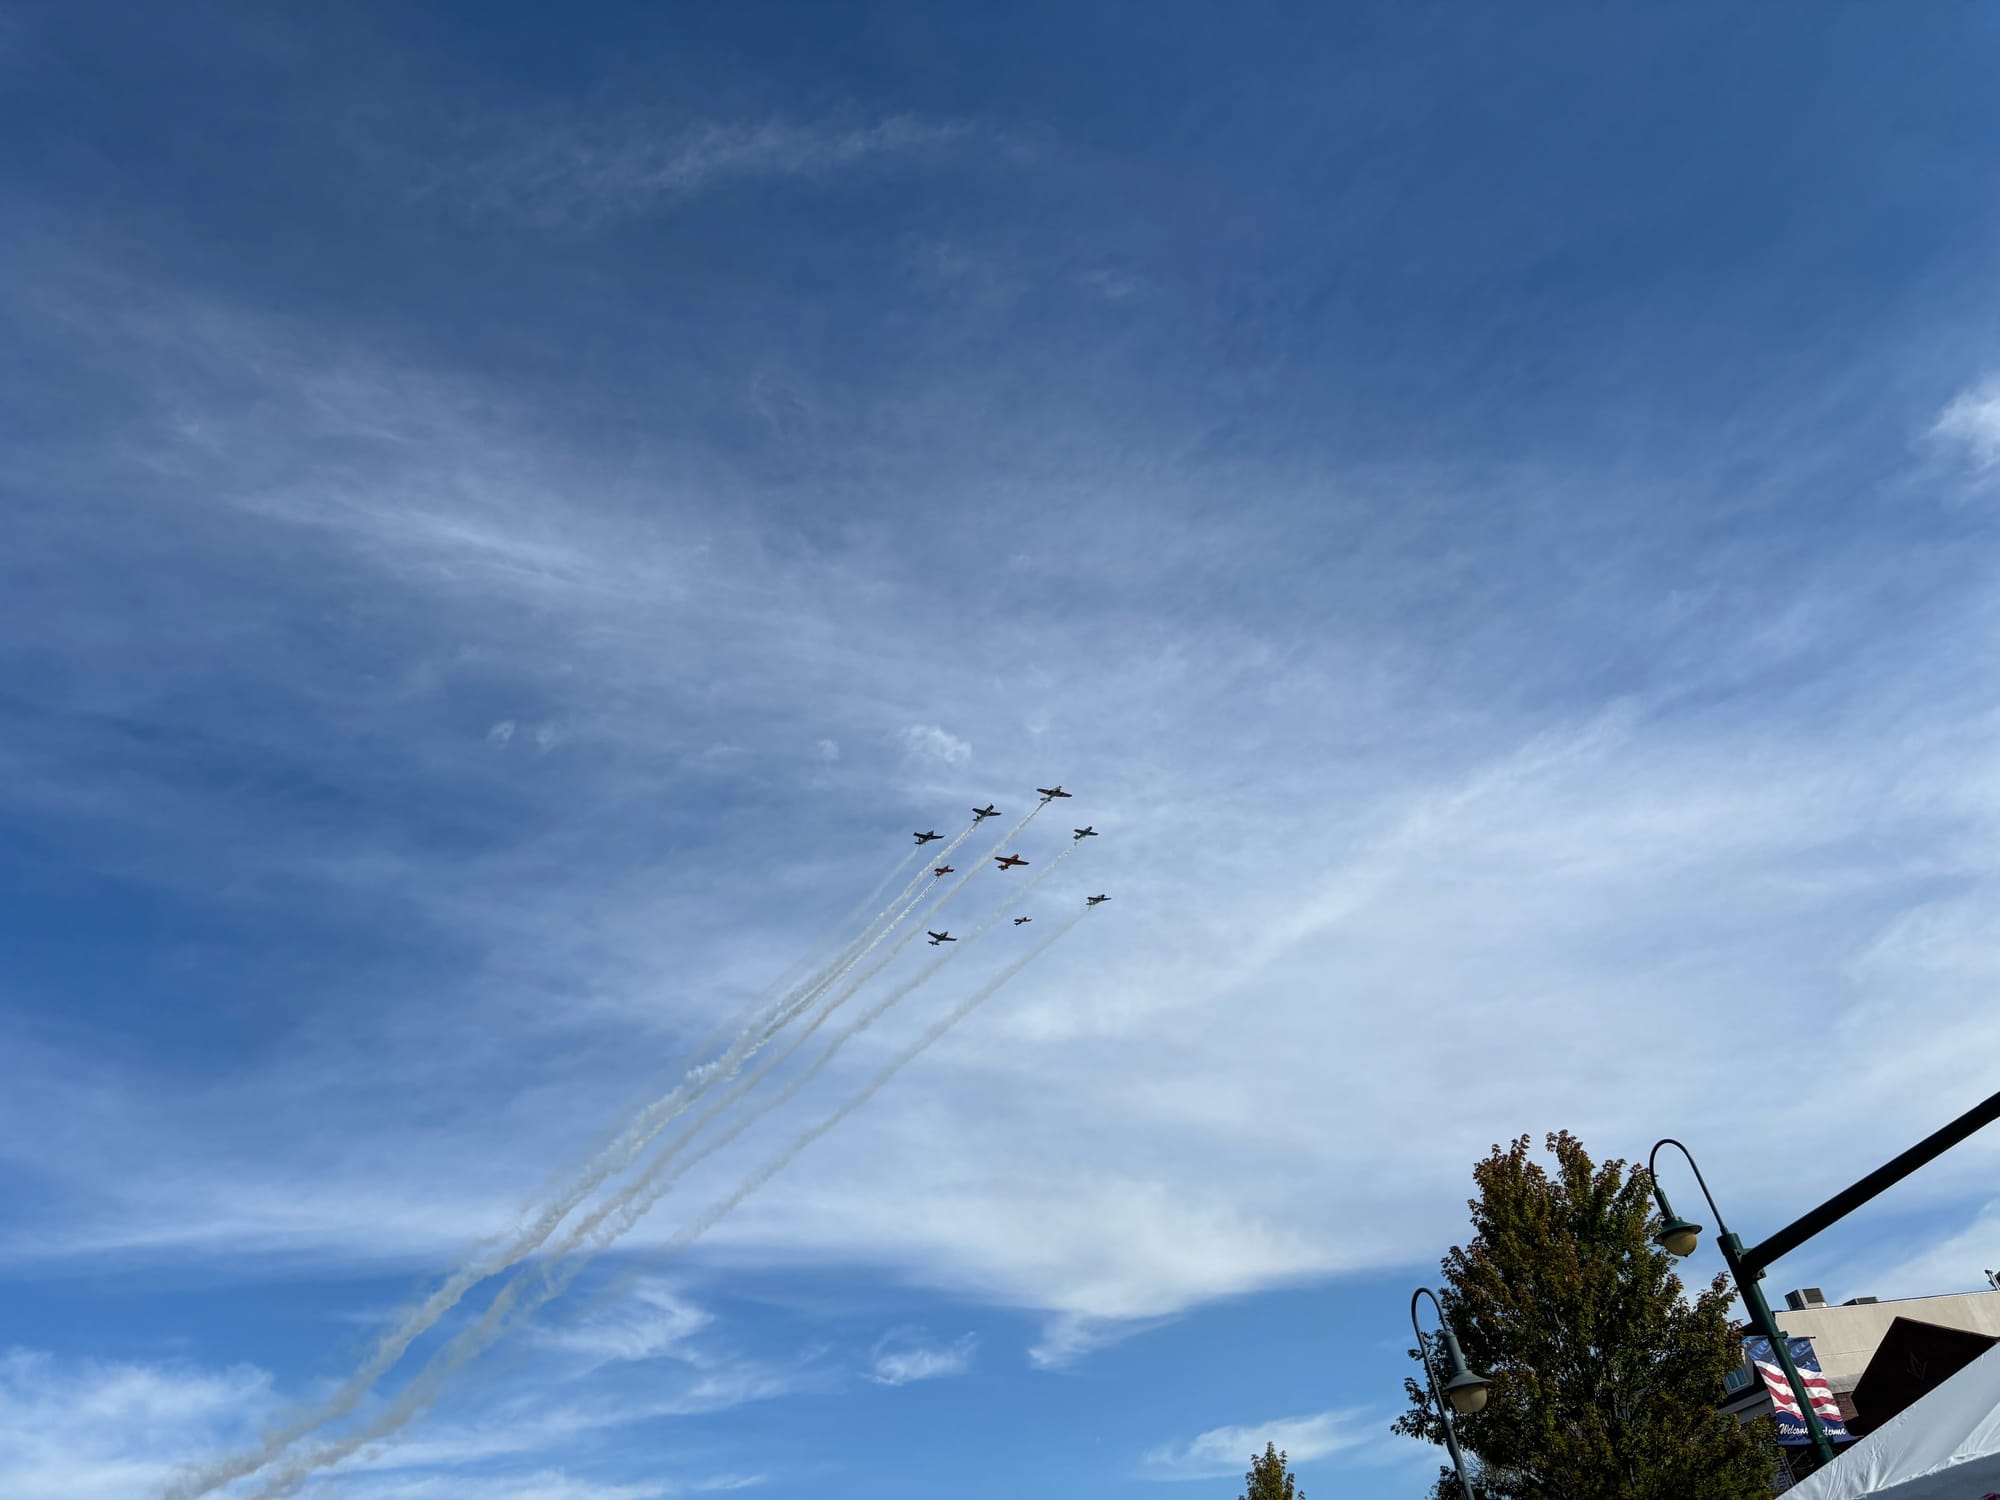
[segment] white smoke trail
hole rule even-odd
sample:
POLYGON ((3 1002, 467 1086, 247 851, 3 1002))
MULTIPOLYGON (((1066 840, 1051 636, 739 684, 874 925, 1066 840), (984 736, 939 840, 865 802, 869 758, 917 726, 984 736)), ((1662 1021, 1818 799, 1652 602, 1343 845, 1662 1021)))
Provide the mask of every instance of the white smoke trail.
MULTIPOLYGON (((835 1009, 884 968, 906 946, 915 938, 919 930, 927 930, 928 921, 935 918, 982 870, 986 862, 1005 849, 1033 819, 1036 812, 1032 812, 997 841, 974 865, 970 867, 948 888, 927 913, 924 922, 898 939, 883 956, 851 982, 841 994, 813 1024, 821 1024, 831 1010, 835 1009)), ((801 1005, 784 1014, 776 1024, 788 1024, 805 1005, 801 1005)))
MULTIPOLYGON (((957 951, 950 948, 922 970, 887 993, 826 1045, 818 1056, 775 1095, 752 1110, 721 1135, 703 1145, 696 1154, 674 1166, 676 1156, 710 1122, 792 1056, 859 985, 850 987, 838 1000, 829 1003, 785 1049, 714 1105, 651 1161, 639 1176, 575 1223, 551 1253, 550 1265, 557 1265, 587 1237, 594 1234, 599 1249, 626 1233, 681 1176, 794 1096, 819 1073, 838 1051, 914 990, 929 982, 957 951), (615 1213, 619 1223, 608 1234, 599 1227, 615 1213)), ((1072 850, 1066 850, 1015 890, 967 933, 960 946, 971 944, 998 923, 1061 864, 1072 850)))
MULTIPOLYGON (((877 925, 903 904, 919 883, 913 878, 899 895, 886 905, 879 905, 887 891, 923 853, 921 846, 906 850, 894 868, 877 883, 870 893, 758 994, 744 1003, 731 1017, 717 1024, 693 1049, 696 1055, 683 1071, 690 1071, 717 1046, 741 1033, 756 1019, 765 1018, 779 1001, 815 984, 828 970, 838 966, 855 945, 872 935, 877 925), (831 942, 850 932, 864 916, 868 919, 858 936, 849 938, 823 962, 818 958, 831 942)), ((972 832, 970 824, 957 838, 961 841, 972 832)))
MULTIPOLYGON (((703 1128, 790 1059, 844 1003, 876 976, 917 934, 913 929, 825 1006, 786 1047, 709 1108, 650 1161, 639 1176, 578 1221, 550 1253, 548 1265, 556 1265, 610 1214, 643 1193, 644 1205, 630 1218, 633 1223, 688 1171, 797 1094, 852 1037, 872 1025, 880 1016, 930 979, 961 948, 977 940, 1026 899, 1038 884, 1049 877, 1079 847, 1072 843, 1035 874, 1016 886, 950 949, 870 1006, 861 1017, 833 1039, 806 1069, 719 1138, 707 1143, 660 1182, 662 1174, 703 1128)), ((975 872, 968 872, 932 910, 933 914, 961 890, 975 872)), ((988 859, 1004 848, 1030 819, 1026 819, 989 850, 988 859)), ((629 1221, 612 1236, 613 1240, 631 1226, 629 1221)))
MULTIPOLYGON (((806 974, 815 979, 829 967, 837 965, 855 943, 871 935, 877 923, 915 888, 915 881, 888 907, 877 907, 885 893, 923 853, 922 845, 909 849, 871 891, 772 982, 738 1008, 732 1016, 713 1027, 693 1048, 677 1072, 682 1079, 695 1072, 714 1050, 766 1015, 774 1003, 801 985, 806 974), (833 941, 872 911, 859 939, 850 939, 817 972, 811 968, 817 956, 833 941)), ((571 1164, 551 1171, 540 1187, 523 1201, 515 1216, 517 1221, 525 1220, 541 1202, 562 1190, 564 1183, 616 1143, 659 1096, 656 1084, 624 1108, 571 1164)), ((976 824, 970 825, 946 847, 948 852, 969 836, 976 824)), ((501 1242, 506 1236, 497 1234, 480 1243, 479 1252, 501 1242)))
MULTIPOLYGON (((862 1032, 913 991, 926 984, 951 957, 947 952, 871 1005, 849 1028, 835 1036, 814 1060, 775 1095, 669 1170, 674 1157, 696 1131, 693 1126, 650 1163, 641 1175, 577 1224, 551 1254, 543 1276, 552 1278, 585 1235, 597 1229, 592 1255, 607 1247, 631 1229, 680 1178, 800 1092, 850 1039, 862 1032), (597 1228, 613 1212, 619 1213, 619 1223, 609 1232, 597 1228)), ((989 931, 1075 850, 1073 845, 1020 887, 969 931, 965 940, 968 944, 989 931)), ((809 1031, 760 1070, 760 1077, 781 1065, 811 1035, 809 1031)), ((704 1122, 721 1112, 747 1089, 746 1085, 704 1115, 704 1122)), ((571 1271, 555 1288, 554 1296, 575 1276, 571 1271)))
MULTIPOLYGON (((262 1468, 312 1432, 351 1413, 366 1394, 417 1340, 460 1302, 475 1285, 512 1267, 538 1249, 572 1211, 604 1182, 631 1165, 660 1133, 713 1087, 736 1076, 748 1059, 857 965, 927 897, 933 880, 927 868, 899 892, 900 911, 883 910, 862 934, 799 990, 772 1004, 769 989, 748 1007, 748 1022, 725 1054, 689 1069, 676 1089, 647 1105, 607 1144, 586 1157, 560 1192, 498 1249, 480 1255, 456 1270, 394 1328, 382 1336, 361 1366, 338 1390, 311 1409, 266 1432, 257 1447, 196 1470, 173 1481, 165 1492, 166 1500, 194 1500, 262 1468)), ((946 846, 946 854, 963 844, 978 827, 977 819, 946 846)), ((1032 812, 1013 832, 1032 820, 1032 812)))
MULTIPOLYGON (((782 1050, 705 1111, 652 1160, 634 1181, 602 1202, 573 1226, 551 1255, 558 1262, 611 1213, 647 1189, 700 1131, 791 1058, 820 1027, 913 940, 919 929, 913 928, 892 945, 888 952, 821 1007, 809 1023, 782 1050)), ((845 1043, 917 987, 929 980, 958 949, 984 934, 1075 851, 1074 844, 1012 892, 959 942, 868 1010, 860 1019, 836 1037, 800 1078, 793 1081, 777 1098, 759 1107, 718 1142, 707 1147, 668 1179, 669 1183, 781 1103, 793 1096, 845 1043)), ((991 847, 978 866, 967 871, 931 908, 932 915, 943 909, 998 852, 1004 849, 1034 817, 1032 812, 991 847)), ((646 1202, 658 1201, 656 1191, 646 1202)))
MULTIPOLYGON (((563 1290, 588 1261, 589 1257, 559 1266, 557 1275, 545 1276, 536 1296, 515 1310, 529 1279, 524 1272, 503 1287, 478 1323, 460 1333, 425 1366, 383 1412, 363 1430, 326 1445, 272 1476, 251 1500, 277 1500, 292 1493, 314 1473, 403 1428, 435 1400, 443 1382, 478 1355, 520 1317, 527 1316, 563 1290)), ((659 1254, 670 1257, 688 1248, 810 1146, 868 1101, 897 1074, 1081 921, 1088 909, 1072 916, 1033 948, 1005 968, 893 1056, 857 1094, 762 1165, 732 1191, 671 1237, 659 1254)), ((852 1035, 865 1021, 843 1035, 852 1035)))
MULTIPOLYGON (((881 998, 827 1044, 812 1062, 775 1094, 676 1165, 679 1154, 714 1119, 795 1053, 841 1002, 831 1002, 787 1048, 709 1109, 650 1162, 640 1176, 575 1223, 552 1251, 542 1274, 543 1288, 521 1307, 519 1316, 526 1316, 565 1290, 588 1262, 632 1229, 671 1187, 696 1165, 722 1149, 763 1118, 796 1096, 845 1045, 913 991, 927 983, 954 955, 949 950, 881 998), (578 1253, 587 1239, 590 1247, 578 1253), (615 1213, 616 1222, 604 1227, 615 1213)), ((969 931, 963 942, 970 944, 996 925, 1076 850, 1073 844, 1004 899, 969 931)), ((521 1287, 511 1284, 495 1299, 503 1314, 517 1300, 521 1287)), ((515 1280, 522 1283, 533 1273, 522 1271, 515 1280)))
MULTIPOLYGON (((821 986, 826 976, 841 968, 848 955, 873 935, 877 924, 921 889, 927 889, 930 883, 929 861, 925 860, 926 868, 910 879, 896 898, 879 910, 862 933, 816 972, 808 990, 821 986)), ((867 900, 860 904, 843 924, 842 931, 864 911, 872 907, 881 894, 913 859, 923 858, 924 846, 917 846, 910 851, 892 874, 881 882, 867 900)), ((976 819, 931 857, 941 866, 977 829, 980 821, 976 819)), ((783 987, 782 981, 764 991, 764 998, 774 995, 783 987)))

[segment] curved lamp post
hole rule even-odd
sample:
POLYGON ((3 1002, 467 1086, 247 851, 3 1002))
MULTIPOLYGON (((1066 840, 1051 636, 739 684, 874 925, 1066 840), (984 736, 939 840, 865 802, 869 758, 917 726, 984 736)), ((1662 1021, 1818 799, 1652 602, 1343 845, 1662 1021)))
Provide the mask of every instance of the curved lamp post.
POLYGON ((1664 1146, 1674 1146, 1686 1159, 1717 1223, 1718 1243, 1754 1329, 1769 1341, 1797 1400, 1812 1444, 1821 1461, 1830 1461, 1835 1453, 1789 1351, 1789 1346, 1759 1288, 1763 1268, 1746 1263, 1740 1238, 1727 1230, 1719 1210, 1691 1153, 1680 1141, 1668 1137, 1657 1142, 1649 1156, 1648 1171, 1654 1197, 1665 1222, 1653 1241, 1673 1257, 1684 1258, 1695 1250, 1703 1227, 1676 1215, 1660 1183, 1656 1168, 1657 1155, 1664 1146))
POLYGON ((1486 1406, 1490 1383, 1486 1377, 1469 1370, 1437 1295, 1426 1287, 1420 1287, 1411 1298, 1411 1317, 1433 1400, 1438 1403, 1447 1448, 1466 1500, 1478 1500, 1467 1475, 1455 1434, 1452 1412, 1468 1416, 1486 1406), (1425 1339, 1417 1319, 1419 1301, 1428 1295, 1439 1314, 1442 1336, 1450 1366, 1450 1377, 1440 1388, 1425 1339))
POLYGON ((1685 1145, 1670 1139, 1657 1143, 1648 1162, 1655 1199, 1666 1222, 1655 1241, 1676 1257, 1691 1252, 1698 1241, 1700 1227, 1680 1218, 1672 1210, 1651 1169, 1661 1146, 1673 1145, 1687 1157, 1717 1222, 1719 1245, 1759 1333, 1769 1338, 1789 1379, 1820 1457, 1829 1460, 1834 1454, 1793 1365, 1786 1342, 1757 1286, 1766 1268, 1905 1177, 1986 1126, 2000 1120, 2000 1090, 1996 1092, 1867 1175, 1749 1249, 1722 1226, 1720 1213, 1685 1145))

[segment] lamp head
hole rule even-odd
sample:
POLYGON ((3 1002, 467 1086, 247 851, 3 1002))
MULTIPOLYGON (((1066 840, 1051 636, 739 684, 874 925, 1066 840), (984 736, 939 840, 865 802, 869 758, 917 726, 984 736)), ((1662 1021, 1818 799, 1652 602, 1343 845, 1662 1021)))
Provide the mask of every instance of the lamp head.
POLYGON ((1696 1247, 1702 1230, 1701 1226, 1671 1214, 1667 1221, 1654 1237, 1654 1243, 1676 1258, 1683 1258, 1691 1254, 1696 1247))
POLYGON ((1445 1393, 1454 1411, 1460 1415, 1470 1415, 1481 1411, 1487 1404, 1490 1387, 1488 1379, 1461 1366, 1445 1384, 1445 1393))

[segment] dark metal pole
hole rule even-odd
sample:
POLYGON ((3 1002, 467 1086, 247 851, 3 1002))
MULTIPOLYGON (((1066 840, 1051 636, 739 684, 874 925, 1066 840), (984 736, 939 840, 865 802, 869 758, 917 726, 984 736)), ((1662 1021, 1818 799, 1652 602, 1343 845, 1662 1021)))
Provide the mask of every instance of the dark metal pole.
POLYGON ((2000 1117, 2000 1091, 1996 1093, 1867 1176, 1744 1253, 1744 1262, 1758 1273, 1841 1218, 2000 1117))
POLYGON ((1445 1435, 1447 1449, 1463 1490, 1465 1500, 1478 1500, 1467 1475, 1455 1434, 1452 1412, 1437 1382, 1424 1336, 1417 1320, 1418 1305, 1421 1298, 1429 1296, 1438 1311, 1445 1338, 1454 1340, 1439 1299, 1429 1288, 1420 1287, 1413 1295, 1411 1302, 1411 1317, 1420 1356, 1424 1365, 1431 1395, 1438 1408, 1445 1435))
POLYGON ((1763 1272, 1752 1270, 1742 1262, 1740 1241, 1734 1234, 1718 1235, 1719 1243, 1730 1266, 1753 1328, 1769 1342, 1798 1402, 1812 1445, 1822 1462, 1831 1461, 1836 1454, 1790 1351, 1788 1338, 1778 1326, 1758 1284, 1763 1272))
POLYGON ((1770 1343, 1793 1392, 1815 1451, 1824 1463, 1836 1457, 1802 1377, 1791 1356, 1787 1338, 1779 1328, 1757 1284, 1764 1271, 1744 1258, 1739 1238, 1727 1230, 1720 1211, 1690 1151, 1679 1141, 1668 1137, 1657 1142, 1649 1156, 1648 1172, 1653 1194, 1662 1211, 1670 1220, 1673 1216, 1658 1179, 1656 1164, 1658 1151, 1665 1146, 1675 1146, 1687 1160, 1716 1221, 1718 1242, 1753 1328, 1770 1343))

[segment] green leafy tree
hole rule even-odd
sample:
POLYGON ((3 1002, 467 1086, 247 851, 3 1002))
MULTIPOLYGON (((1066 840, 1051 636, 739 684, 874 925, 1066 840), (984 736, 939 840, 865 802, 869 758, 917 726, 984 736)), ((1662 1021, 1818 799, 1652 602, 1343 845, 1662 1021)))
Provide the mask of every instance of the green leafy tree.
MULTIPOLYGON (((1770 1495, 1777 1456, 1769 1420, 1747 1427, 1717 1408, 1725 1377, 1740 1361, 1740 1343, 1728 1324, 1726 1278, 1720 1275, 1696 1296, 1686 1298, 1668 1256, 1650 1242, 1655 1228, 1646 1172, 1616 1160, 1594 1165, 1579 1142, 1566 1132, 1547 1137, 1553 1171, 1532 1160, 1526 1135, 1476 1164, 1471 1243, 1452 1249, 1442 1264, 1444 1312, 1470 1365, 1493 1380, 1485 1410, 1456 1420, 1458 1437, 1486 1500, 1761 1500, 1770 1495)), ((1420 1369, 1405 1385, 1411 1405, 1394 1430, 1443 1444, 1441 1423, 1420 1369)), ((1461 1500, 1456 1478, 1444 1468, 1434 1493, 1438 1500, 1461 1500)))
POLYGON ((1245 1478, 1245 1494, 1238 1500, 1306 1500, 1304 1491, 1295 1488, 1295 1477, 1287 1470, 1288 1454, 1275 1449, 1275 1444, 1267 1442, 1266 1450, 1262 1456, 1253 1455, 1252 1465, 1245 1478))

